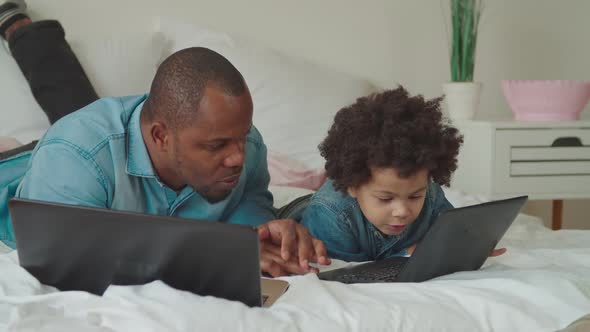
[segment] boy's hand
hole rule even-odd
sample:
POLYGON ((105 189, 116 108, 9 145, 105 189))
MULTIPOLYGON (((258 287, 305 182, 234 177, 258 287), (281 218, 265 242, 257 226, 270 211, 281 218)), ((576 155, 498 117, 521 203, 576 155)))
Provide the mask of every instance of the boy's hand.
POLYGON ((295 273, 299 274, 309 272, 317 272, 317 269, 310 267, 309 262, 315 262, 324 265, 330 264, 330 260, 327 256, 326 248, 323 242, 317 239, 313 238, 305 227, 290 219, 272 220, 271 221, 258 227, 258 232, 260 241, 261 269, 265 272, 269 273, 274 276, 285 275, 288 273, 295 273))
POLYGON ((498 248, 500 249, 495 249, 490 253, 489 257, 494 257, 499 256, 507 252, 507 249, 505 248, 498 248))
POLYGON ((414 244, 412 245, 406 249, 406 252, 410 255, 412 255, 415 249, 417 244, 414 244))

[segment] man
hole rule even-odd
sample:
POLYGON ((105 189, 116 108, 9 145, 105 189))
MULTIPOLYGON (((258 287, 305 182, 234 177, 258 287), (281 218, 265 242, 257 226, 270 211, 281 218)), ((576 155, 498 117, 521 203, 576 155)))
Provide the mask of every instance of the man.
POLYGON ((258 225, 261 242, 261 269, 274 276, 317 270, 308 265, 313 261, 323 264, 329 263, 323 243, 311 237, 306 229, 291 220, 276 220, 272 206, 272 196, 268 190, 269 177, 266 162, 266 148, 259 133, 252 125, 252 100, 246 84, 238 70, 222 56, 206 48, 189 48, 173 54, 160 65, 152 84, 149 95, 130 97, 101 99, 61 119, 51 127, 32 153, 28 167, 15 193, 17 197, 162 215, 253 225, 258 225))

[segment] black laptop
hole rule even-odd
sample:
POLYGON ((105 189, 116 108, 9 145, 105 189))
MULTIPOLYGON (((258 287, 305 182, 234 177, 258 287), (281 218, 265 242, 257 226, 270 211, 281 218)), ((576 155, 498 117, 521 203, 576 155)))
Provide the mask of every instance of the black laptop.
POLYGON ((461 271, 471 271, 479 269, 512 223, 527 200, 527 195, 518 197, 448 210, 440 214, 437 219, 419 244, 411 257, 396 257, 360 265, 323 272, 319 274, 319 279, 351 283, 400 282, 419 282, 428 280, 436 277, 461 271))
MULTIPOLYGON (((254 227, 124 212, 19 199, 12 199, 9 204, 20 265, 44 284, 54 286, 61 290, 82 290, 101 295, 110 284, 121 285, 135 285, 160 280, 175 288, 192 292, 201 295, 208 295, 240 301, 250 306, 262 306, 263 298, 271 303, 286 290, 287 282, 276 280, 282 285, 270 284, 270 293, 261 294, 261 280, 259 261, 258 236, 254 227)), ((267 285, 273 281, 264 279, 262 283, 267 285)))

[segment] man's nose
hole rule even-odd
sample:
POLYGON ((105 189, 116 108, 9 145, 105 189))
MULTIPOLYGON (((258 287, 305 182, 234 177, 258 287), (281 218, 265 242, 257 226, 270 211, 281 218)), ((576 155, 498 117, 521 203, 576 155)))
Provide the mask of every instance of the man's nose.
POLYGON ((245 160, 245 142, 235 142, 237 143, 233 144, 233 148, 230 154, 225 158, 224 162, 224 166, 227 167, 241 167, 243 164, 245 160))

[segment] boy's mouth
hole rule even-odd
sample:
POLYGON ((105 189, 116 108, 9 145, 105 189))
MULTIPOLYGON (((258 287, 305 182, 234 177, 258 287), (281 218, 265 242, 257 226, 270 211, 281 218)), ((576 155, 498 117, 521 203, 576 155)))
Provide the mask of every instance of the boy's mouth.
POLYGON ((402 232, 407 226, 408 225, 387 225, 389 229, 390 229, 395 232, 398 233, 402 232))

